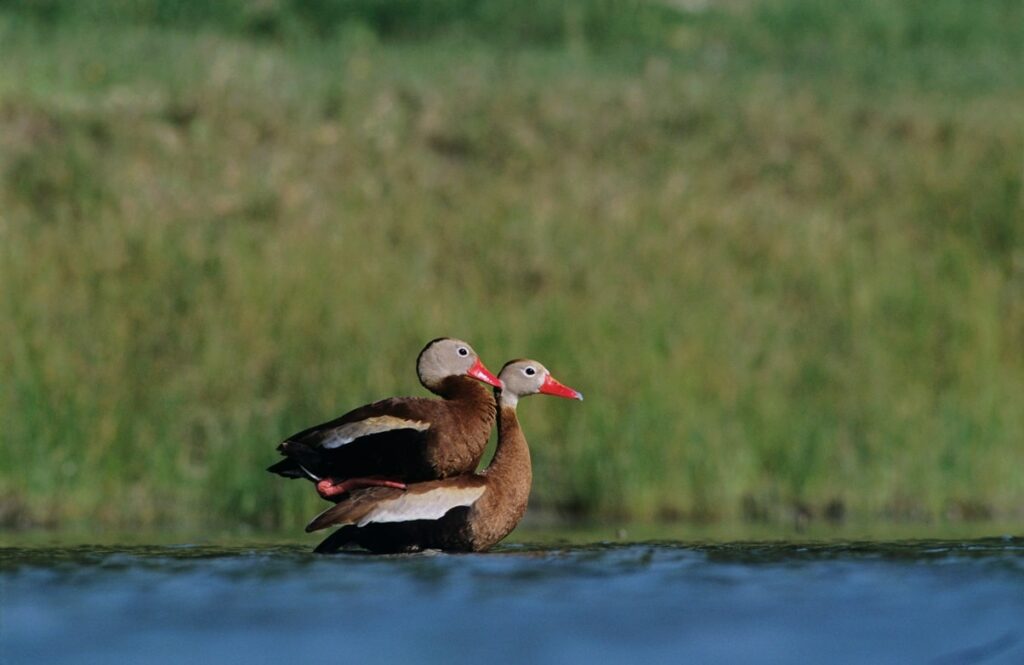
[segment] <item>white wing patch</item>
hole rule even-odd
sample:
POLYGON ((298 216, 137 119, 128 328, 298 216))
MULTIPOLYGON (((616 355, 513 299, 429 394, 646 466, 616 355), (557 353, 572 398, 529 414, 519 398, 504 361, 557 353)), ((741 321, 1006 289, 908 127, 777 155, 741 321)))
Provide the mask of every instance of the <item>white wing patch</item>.
POLYGON ((404 522, 408 521, 441 519, 450 509, 472 505, 484 492, 486 487, 482 485, 478 487, 462 488, 437 488, 421 494, 406 493, 397 498, 382 502, 367 514, 356 525, 362 527, 370 523, 404 522))
POLYGON ((430 428, 430 422, 408 419, 385 415, 367 418, 363 420, 344 424, 332 430, 327 438, 323 439, 322 446, 329 449, 337 448, 363 437, 389 431, 403 429, 411 429, 419 431, 424 431, 430 428))

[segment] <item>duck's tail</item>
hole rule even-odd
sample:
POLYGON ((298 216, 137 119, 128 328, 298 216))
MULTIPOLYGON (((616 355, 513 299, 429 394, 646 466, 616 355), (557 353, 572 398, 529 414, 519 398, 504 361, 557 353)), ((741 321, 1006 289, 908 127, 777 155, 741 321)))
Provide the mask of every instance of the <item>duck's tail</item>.
POLYGON ((355 535, 358 529, 353 525, 348 525, 340 528, 333 532, 316 546, 313 553, 332 553, 348 545, 355 543, 355 535))
POLYGON ((279 445, 278 450, 287 458, 268 467, 266 471, 288 478, 304 478, 318 483, 322 478, 310 469, 318 468, 320 459, 318 453, 313 449, 302 443, 291 441, 285 441, 279 445))

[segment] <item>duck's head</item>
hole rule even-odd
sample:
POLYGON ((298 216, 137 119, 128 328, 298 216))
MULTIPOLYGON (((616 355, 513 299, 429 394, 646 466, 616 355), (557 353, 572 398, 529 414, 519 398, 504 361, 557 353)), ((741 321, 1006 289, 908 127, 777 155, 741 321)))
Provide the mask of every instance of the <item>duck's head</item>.
POLYGON ((502 385, 499 379, 484 366, 471 346, 463 341, 451 338, 438 338, 428 343, 420 353, 417 362, 417 373, 422 384, 427 388, 435 392, 441 389, 443 381, 452 377, 467 376, 482 381, 500 389, 502 385))
POLYGON ((518 359, 506 363, 500 372, 499 377, 504 386, 501 390, 501 403, 510 406, 514 406, 520 397, 535 394, 545 394, 580 400, 584 399, 582 393, 563 384, 553 378, 548 370, 539 362, 528 359, 518 359))

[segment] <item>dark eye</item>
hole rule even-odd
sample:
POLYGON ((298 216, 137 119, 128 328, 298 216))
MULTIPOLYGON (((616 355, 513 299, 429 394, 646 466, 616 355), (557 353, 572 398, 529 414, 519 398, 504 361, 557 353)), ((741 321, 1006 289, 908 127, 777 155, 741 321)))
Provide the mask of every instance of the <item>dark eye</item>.
POLYGON ((536 374, 536 370, 532 367, 528 367, 524 369, 524 373, 528 376, 533 376, 536 374))
POLYGON ((469 355, 469 353, 468 349, 464 347, 460 347, 459 349, 458 347, 458 353, 459 355, 464 357, 469 355))

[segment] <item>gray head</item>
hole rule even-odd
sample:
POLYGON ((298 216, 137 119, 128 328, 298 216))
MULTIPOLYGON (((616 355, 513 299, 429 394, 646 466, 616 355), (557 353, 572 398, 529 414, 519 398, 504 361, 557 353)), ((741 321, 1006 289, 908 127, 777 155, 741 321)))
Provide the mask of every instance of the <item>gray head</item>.
POLYGON ((502 405, 515 406, 520 397, 540 393, 574 399, 583 400, 583 396, 580 392, 562 384, 551 376, 550 372, 539 362, 528 359, 518 359, 509 362, 504 365, 499 374, 500 379, 504 385, 500 397, 502 405))
POLYGON ((428 343, 420 353, 417 362, 417 373, 423 386, 433 391, 438 390, 444 380, 454 376, 468 376, 489 384, 498 388, 502 387, 501 382, 484 366, 471 346, 463 341, 451 338, 438 338, 428 343))

